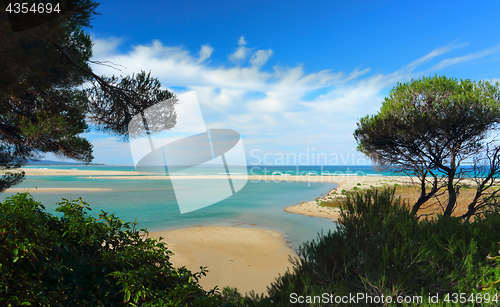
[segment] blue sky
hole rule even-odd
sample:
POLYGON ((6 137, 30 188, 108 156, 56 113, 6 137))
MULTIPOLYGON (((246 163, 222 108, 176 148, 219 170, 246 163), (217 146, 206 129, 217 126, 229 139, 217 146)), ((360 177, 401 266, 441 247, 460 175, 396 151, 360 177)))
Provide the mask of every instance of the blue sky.
MULTIPOLYGON (((237 130, 242 136, 248 163, 255 164, 267 153, 267 162, 283 163, 277 159, 283 155, 327 153, 329 164, 362 164, 352 134, 360 117, 376 113, 389 90, 399 82, 436 74, 465 79, 500 81, 500 17, 500 1, 485 1, 475 4, 469 1, 348 1, 204 1, 126 1, 105 1, 97 8, 102 15, 96 17, 88 31, 94 40, 94 60, 109 61, 123 65, 123 74, 130 74, 143 70, 150 71, 168 88, 177 93, 195 90, 207 128, 224 128, 237 130)), ((92 132, 86 136, 94 143, 94 162, 112 164, 133 164, 128 143, 124 144, 109 136, 92 132)), ((96 73, 108 75, 122 73, 104 66, 93 66, 96 73)))

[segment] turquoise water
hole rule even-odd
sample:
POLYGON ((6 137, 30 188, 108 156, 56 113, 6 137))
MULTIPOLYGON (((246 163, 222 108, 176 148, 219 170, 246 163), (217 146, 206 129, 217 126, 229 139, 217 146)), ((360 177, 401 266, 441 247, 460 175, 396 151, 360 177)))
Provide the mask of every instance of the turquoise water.
MULTIPOLYGON (((112 191, 86 192, 77 191, 50 193, 32 193, 34 199, 43 203, 49 211, 53 212, 61 198, 75 199, 80 197, 91 205, 93 215, 103 210, 114 214, 125 221, 133 221, 136 217, 139 227, 154 231, 188 227, 196 225, 238 225, 276 230, 282 232, 296 249, 301 243, 316 238, 318 233, 333 230, 337 227, 331 220, 288 213, 283 208, 305 201, 312 200, 334 188, 337 184, 329 183, 276 182, 248 182, 242 190, 229 198, 202 209, 180 215, 170 180, 133 180, 101 179, 73 176, 30 176, 16 187, 43 188, 101 188, 112 189, 112 191)), ((69 166, 45 167, 38 166, 34 168, 55 168, 95 170, 133 170, 133 167, 121 166, 69 166)), ((1 193, 1 201, 14 193, 1 193)), ((206 173, 210 173, 210 167, 207 167, 206 173)))

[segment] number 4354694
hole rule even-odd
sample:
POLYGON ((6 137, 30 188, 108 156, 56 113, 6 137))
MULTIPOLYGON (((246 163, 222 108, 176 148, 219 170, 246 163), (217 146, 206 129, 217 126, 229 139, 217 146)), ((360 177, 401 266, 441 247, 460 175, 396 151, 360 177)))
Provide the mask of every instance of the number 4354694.
POLYGON ((472 294, 468 296, 464 293, 447 293, 444 297, 444 301, 448 303, 470 303, 474 305, 474 304, 479 303, 489 303, 493 302, 496 304, 499 302, 498 293, 493 294, 495 295, 491 295, 488 293, 482 293, 472 294))
POLYGON ((61 11, 59 3, 51 4, 53 3, 36 3, 32 4, 26 3, 9 3, 6 8, 6 12, 19 14, 17 13, 51 13, 53 12, 60 13, 61 11))

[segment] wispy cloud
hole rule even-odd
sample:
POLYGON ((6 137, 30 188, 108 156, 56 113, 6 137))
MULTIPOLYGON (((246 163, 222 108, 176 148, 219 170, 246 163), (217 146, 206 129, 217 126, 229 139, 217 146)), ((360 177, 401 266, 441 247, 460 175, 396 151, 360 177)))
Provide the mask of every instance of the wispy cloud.
POLYGON ((468 55, 453 58, 445 59, 441 61, 437 64, 430 68, 432 71, 439 70, 443 68, 465 62, 467 62, 479 59, 487 56, 492 54, 500 52, 500 44, 497 45, 483 50, 475 53, 467 54, 468 55))
POLYGON ((444 46, 435 49, 430 52, 424 56, 414 61, 409 64, 404 66, 403 69, 410 71, 414 70, 414 69, 420 65, 432 60, 433 59, 443 54, 447 53, 456 49, 464 47, 468 45, 467 43, 457 44, 455 43, 459 40, 455 40, 455 41, 444 46))

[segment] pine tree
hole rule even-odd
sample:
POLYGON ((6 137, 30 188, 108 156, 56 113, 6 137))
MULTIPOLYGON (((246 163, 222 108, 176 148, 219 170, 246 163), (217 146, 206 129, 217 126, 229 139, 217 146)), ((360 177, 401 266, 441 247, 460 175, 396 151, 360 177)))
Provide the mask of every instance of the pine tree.
POLYGON ((6 12, 6 6, 1 9, 0 27, 0 169, 11 171, 0 178, 0 192, 23 180, 25 174, 17 169, 31 159, 40 158, 43 153, 53 153, 58 156, 85 162, 92 162, 92 144, 80 135, 89 130, 89 123, 97 130, 118 136, 123 140, 128 140, 127 124, 134 115, 142 113, 145 109, 167 99, 171 101, 163 110, 161 119, 166 129, 175 126, 176 115, 174 108, 176 100, 174 95, 161 87, 161 83, 149 73, 142 71, 131 76, 110 77, 95 75, 90 64, 106 64, 91 60, 93 42, 84 29, 91 27, 91 20, 98 14, 96 10, 98 3, 88 0, 68 0, 66 1, 48 1, 55 6, 58 2, 60 11, 49 14, 6 12))

